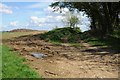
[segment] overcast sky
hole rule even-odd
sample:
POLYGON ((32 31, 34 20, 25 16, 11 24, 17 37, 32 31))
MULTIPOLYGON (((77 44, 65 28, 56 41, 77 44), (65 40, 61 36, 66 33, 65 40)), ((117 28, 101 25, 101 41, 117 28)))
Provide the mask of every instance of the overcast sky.
MULTIPOLYGON (((53 9, 50 7, 48 6, 53 2, 2 2, 4 3, 0 3, 0 30, 7 31, 14 29, 21 28, 25 28, 37 30, 51 30, 56 27, 54 26, 62 27, 64 26, 64 22, 63 24, 62 19, 64 19, 64 18, 63 14, 65 14, 69 12, 70 11, 66 8, 63 9, 63 13, 56 12, 53 12, 53 9)), ((81 26, 80 27, 82 31, 88 30, 88 27, 90 23, 88 18, 87 18, 85 14, 84 17, 82 12, 78 13, 75 14, 79 17, 81 23, 77 26, 81 26)))

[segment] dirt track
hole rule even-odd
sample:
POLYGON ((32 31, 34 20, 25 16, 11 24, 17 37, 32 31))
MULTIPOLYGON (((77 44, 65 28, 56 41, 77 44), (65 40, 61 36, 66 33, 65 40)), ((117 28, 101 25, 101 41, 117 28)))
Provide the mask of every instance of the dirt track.
POLYGON ((35 68, 37 72, 45 78, 118 78, 118 74, 120 62, 119 63, 118 59, 120 56, 120 54, 116 54, 106 49, 99 49, 88 44, 83 42, 79 43, 82 46, 78 47, 75 47, 69 44, 54 44, 40 40, 39 36, 37 35, 27 35, 29 36, 25 36, 19 37, 13 40, 4 41, 4 43, 5 43, 13 47, 14 51, 18 51, 22 57, 23 55, 27 60, 26 64, 30 65, 30 67, 35 68), (41 59, 38 59, 30 55, 31 52, 38 52, 43 53, 47 55, 48 56, 41 59))

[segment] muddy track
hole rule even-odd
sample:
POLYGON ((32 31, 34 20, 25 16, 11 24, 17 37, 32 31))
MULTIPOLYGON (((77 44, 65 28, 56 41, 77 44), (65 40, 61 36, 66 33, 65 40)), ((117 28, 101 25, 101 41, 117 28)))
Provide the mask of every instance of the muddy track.
POLYGON ((37 72, 45 78, 118 78, 118 74, 119 68, 120 63, 118 59, 120 56, 120 54, 118 53, 108 51, 110 50, 102 49, 98 49, 97 47, 93 47, 87 43, 81 42, 79 47, 75 47, 69 44, 53 44, 40 39, 39 36, 40 35, 29 35, 27 36, 23 36, 16 38, 13 40, 8 40, 4 41, 5 44, 10 45, 13 49, 15 51, 19 52, 21 56, 24 56, 27 60, 26 64, 30 65, 30 67, 34 68, 37 72), (42 53, 47 55, 48 56, 43 58, 39 59, 38 59, 30 55, 31 52, 37 52, 42 53))

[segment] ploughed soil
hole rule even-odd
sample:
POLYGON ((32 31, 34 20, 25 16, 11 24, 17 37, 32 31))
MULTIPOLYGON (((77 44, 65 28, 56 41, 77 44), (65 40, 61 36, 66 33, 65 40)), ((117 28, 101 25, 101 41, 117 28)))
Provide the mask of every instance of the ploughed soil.
POLYGON ((14 38, 15 39, 4 40, 3 43, 8 45, 13 48, 13 51, 15 51, 19 52, 19 55, 23 56, 28 60, 24 63, 27 64, 32 68, 36 70, 43 78, 118 78, 119 69, 120 65, 120 61, 118 60, 120 56, 120 54, 108 48, 102 48, 94 46, 91 45, 82 41, 79 43, 77 43, 81 46, 74 46, 68 43, 56 44, 51 43, 49 42, 45 42, 45 41, 40 39, 38 34, 33 34, 35 35, 27 35, 14 38), (31 55, 32 52, 37 52, 45 54, 46 56, 42 58, 37 58, 31 55))

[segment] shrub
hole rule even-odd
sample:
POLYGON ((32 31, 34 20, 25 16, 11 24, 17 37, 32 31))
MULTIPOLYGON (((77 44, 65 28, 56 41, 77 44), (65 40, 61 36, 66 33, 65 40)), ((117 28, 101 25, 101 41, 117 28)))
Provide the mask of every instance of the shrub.
POLYGON ((40 34, 40 38, 46 40, 46 38, 48 42, 49 41, 51 40, 52 41, 64 42, 65 39, 65 42, 78 42, 80 39, 79 34, 81 33, 79 28, 75 27, 77 28, 64 27, 66 28, 57 28, 50 31, 41 35, 40 34), (48 39, 49 39, 50 40, 48 40, 48 39))

